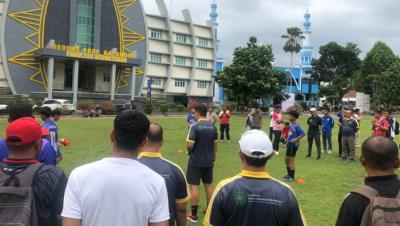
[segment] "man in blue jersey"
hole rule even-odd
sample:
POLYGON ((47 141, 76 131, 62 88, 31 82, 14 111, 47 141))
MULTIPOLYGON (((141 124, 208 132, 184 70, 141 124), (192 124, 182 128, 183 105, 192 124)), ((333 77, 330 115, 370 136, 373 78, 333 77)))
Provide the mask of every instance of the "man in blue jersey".
POLYGON ((162 127, 156 124, 151 124, 147 136, 148 141, 141 151, 138 161, 145 165, 163 177, 165 181, 168 195, 170 216, 169 225, 171 226, 175 226, 175 221, 177 226, 186 226, 186 205, 190 198, 190 193, 186 178, 181 168, 177 165, 161 157, 160 149, 163 144, 163 131, 162 127))
MULTIPOLYGON (((16 104, 9 107, 9 116, 8 120, 10 123, 16 120, 21 118, 28 117, 34 118, 33 112, 32 110, 32 106, 28 104, 16 104)), ((37 158, 38 161, 47 164, 56 165, 56 153, 53 148, 49 141, 43 138, 41 144, 42 142, 41 150, 37 158)), ((4 161, 9 155, 9 149, 4 140, 0 138, 0 162, 4 161)), ((49 135, 49 131, 47 129, 43 129, 42 132, 43 137, 49 135)))
POLYGON ((305 225, 296 197, 290 187, 272 178, 266 171, 266 163, 273 155, 273 146, 267 134, 260 130, 251 130, 243 134, 239 142, 239 157, 243 166, 242 172, 234 177, 221 181, 217 186, 213 195, 205 216, 204 225, 227 226, 264 225, 273 226, 301 226, 305 225))
POLYGON ((330 154, 332 153, 332 130, 334 126, 334 120, 332 116, 330 116, 330 113, 328 109, 324 109, 323 111, 322 126, 322 130, 323 148, 323 152, 330 154))
POLYGON ((62 155, 59 149, 58 134, 58 128, 54 120, 52 120, 53 111, 48 107, 44 107, 40 109, 40 116, 43 121, 42 127, 48 130, 50 134, 46 137, 49 141, 56 152, 57 159, 57 163, 61 162, 62 156, 62 155))
POLYGON ((283 178, 291 182, 294 181, 295 171, 295 157, 300 145, 300 139, 304 137, 305 135, 304 131, 302 129, 299 124, 297 124, 296 120, 298 119, 299 115, 300 114, 296 111, 290 111, 289 114, 290 127, 289 128, 289 134, 286 145, 287 150, 286 155, 285 161, 288 174, 283 178))

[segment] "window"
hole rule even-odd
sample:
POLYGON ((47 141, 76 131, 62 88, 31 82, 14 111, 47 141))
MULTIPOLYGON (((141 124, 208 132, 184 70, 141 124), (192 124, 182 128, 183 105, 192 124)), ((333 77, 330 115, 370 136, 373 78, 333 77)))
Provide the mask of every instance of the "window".
POLYGON ((176 81, 175 79, 175 87, 185 87, 185 82, 186 84, 185 80, 181 80, 177 79, 176 81))
POLYGON ((105 72, 103 76, 103 82, 107 82, 107 83, 111 81, 110 74, 109 72, 105 72))
POLYGON ((153 62, 157 63, 161 63, 162 59, 162 58, 161 54, 155 53, 151 53, 150 56, 150 61, 153 62))
POLYGON ((162 79, 160 78, 152 78, 152 87, 161 87, 162 85, 162 79))
POLYGON ((199 38, 199 46, 204 47, 209 47, 208 43, 208 39, 203 38, 199 38))
POLYGON ((187 43, 187 35, 183 34, 176 34, 176 42, 181 43, 187 43))
POLYGON ((76 29, 76 40, 78 45, 82 48, 91 48, 93 47, 94 37, 94 17, 95 19, 94 10, 94 1, 92 0, 78 0, 77 3, 76 29))
POLYGON ((208 61, 206 60, 198 60, 198 67, 203 68, 208 68, 208 61))
POLYGON ((197 88, 202 89, 207 89, 208 85, 209 84, 205 81, 198 81, 197 84, 197 88))
POLYGON ((162 30, 152 29, 151 30, 151 38, 156 39, 163 39, 163 34, 162 30))
POLYGON ((186 61, 185 57, 176 57, 175 60, 175 64, 180 65, 184 65, 182 66, 186 65, 186 61))

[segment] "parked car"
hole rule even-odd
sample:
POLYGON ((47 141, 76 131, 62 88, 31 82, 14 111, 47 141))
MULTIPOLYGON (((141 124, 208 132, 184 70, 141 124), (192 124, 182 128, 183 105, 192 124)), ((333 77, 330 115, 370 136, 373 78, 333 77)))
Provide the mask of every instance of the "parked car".
POLYGON ((4 104, 0 104, 0 114, 8 113, 7 112, 8 109, 7 108, 8 106, 4 104))
MULTIPOLYGON (((45 99, 41 107, 48 107, 52 110, 59 109, 61 109, 69 111, 75 111, 76 109, 75 105, 72 104, 71 101, 63 99, 45 99)), ((38 107, 36 104, 34 107, 33 105, 33 109, 37 109, 38 107)))

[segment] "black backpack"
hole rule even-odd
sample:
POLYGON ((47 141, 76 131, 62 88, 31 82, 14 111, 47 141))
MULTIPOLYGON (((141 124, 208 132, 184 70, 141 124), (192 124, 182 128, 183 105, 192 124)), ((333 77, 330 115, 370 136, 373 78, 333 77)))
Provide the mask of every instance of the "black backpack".
POLYGON ((30 226, 38 226, 38 217, 35 205, 35 200, 33 188, 32 188, 35 176, 43 165, 42 163, 37 163, 31 165, 21 172, 10 175, 0 170, 0 226, 6 225, 30 226))
POLYGON ((399 135, 400 133, 400 124, 396 121, 398 120, 394 120, 394 125, 395 123, 394 127, 394 131, 395 135, 399 135))

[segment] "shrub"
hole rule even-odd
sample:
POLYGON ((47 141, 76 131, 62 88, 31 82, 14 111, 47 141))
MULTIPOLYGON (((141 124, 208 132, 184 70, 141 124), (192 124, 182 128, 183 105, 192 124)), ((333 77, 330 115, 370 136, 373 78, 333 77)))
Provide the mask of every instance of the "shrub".
POLYGON ((100 103, 100 108, 102 112, 102 114, 109 115, 113 115, 117 113, 117 109, 115 105, 110 101, 104 101, 100 103))
POLYGON ((175 103, 170 103, 169 105, 168 103, 168 108, 171 109, 176 109, 177 108, 177 104, 175 103))
POLYGON ((153 111, 153 103, 149 100, 148 99, 145 103, 145 108, 144 110, 146 114, 151 115, 153 111))
POLYGON ((62 113, 60 114, 64 116, 69 115, 71 115, 75 112, 73 110, 69 110, 60 108, 57 109, 62 113))
POLYGON ((179 105, 176 105, 176 110, 179 112, 183 112, 185 110, 185 106, 181 104, 177 104, 179 105))
POLYGON ((33 99, 28 96, 24 95, 19 98, 17 98, 17 102, 20 103, 29 104, 33 106, 34 104, 34 103, 33 99))
POLYGON ((296 104, 292 106, 287 109, 287 112, 294 111, 296 111, 301 114, 302 112, 303 114, 303 108, 300 104, 296 104))
POLYGON ((167 115, 168 109, 169 111, 168 106, 169 108, 168 104, 164 104, 160 105, 160 110, 162 114, 167 115))
POLYGON ((95 105, 93 101, 94 100, 82 100, 77 103, 77 110, 84 110, 95 109, 95 105))

